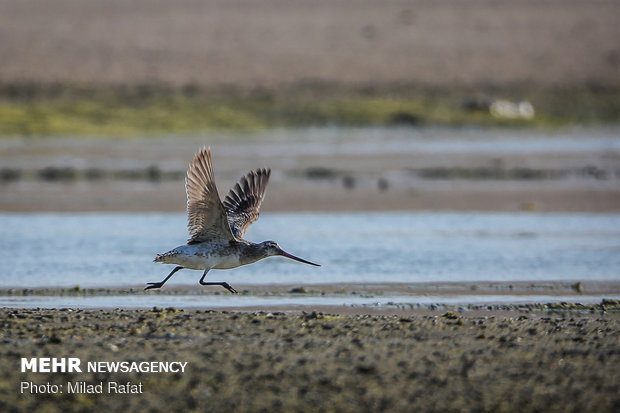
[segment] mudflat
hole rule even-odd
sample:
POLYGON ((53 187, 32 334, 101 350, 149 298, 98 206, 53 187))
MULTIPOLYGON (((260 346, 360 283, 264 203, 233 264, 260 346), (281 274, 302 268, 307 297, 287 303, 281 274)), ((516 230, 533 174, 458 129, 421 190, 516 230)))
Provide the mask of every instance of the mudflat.
POLYGON ((620 347, 618 318, 614 314, 586 313, 503 315, 447 312, 442 315, 331 315, 319 313, 253 313, 169 310, 28 310, 0 309, 2 321, 0 355, 0 407, 4 411, 96 411, 125 410, 158 411, 164 407, 177 411, 307 411, 411 411, 416 409, 446 411, 616 411, 620 405, 620 347), (179 361, 188 363, 183 373, 20 373, 20 357, 78 357, 82 363, 101 361, 179 361), (67 382, 105 383, 110 382, 142 384, 143 394, 67 394, 67 382), (20 394, 20 382, 63 384, 63 394, 20 394))
POLYGON ((89 85, 161 83, 173 85, 231 85, 244 88, 271 87, 317 81, 349 85, 360 84, 380 85, 407 82, 435 85, 455 84, 535 84, 547 86, 568 85, 620 85, 617 74, 620 61, 618 14, 620 7, 616 1, 551 0, 543 3, 530 1, 488 0, 464 3, 459 1, 413 1, 325 0, 306 2, 283 0, 246 1, 184 0, 170 2, 93 0, 86 2, 59 0, 52 3, 23 0, 0 3, 0 26, 5 34, 0 45, 0 78, 5 83, 24 82, 89 85))
POLYGON ((70 212, 93 211, 152 211, 183 212, 185 208, 184 177, 188 162, 199 147, 207 145, 212 148, 218 188, 221 196, 244 174, 255 168, 270 167, 273 171, 261 211, 379 211, 410 210, 620 212, 619 158, 614 138, 619 130, 613 128, 569 130, 554 132, 506 130, 418 129, 329 129, 277 130, 245 135, 210 134, 164 138, 149 137, 125 139, 90 138, 5 138, 0 143, 0 210, 22 212, 55 211, 70 212), (594 139, 603 142, 588 146, 594 139))

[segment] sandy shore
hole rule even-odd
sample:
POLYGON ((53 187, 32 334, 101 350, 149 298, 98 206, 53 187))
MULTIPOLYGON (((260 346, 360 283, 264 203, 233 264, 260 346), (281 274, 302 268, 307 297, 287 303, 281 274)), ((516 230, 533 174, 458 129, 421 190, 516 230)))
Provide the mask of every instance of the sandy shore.
POLYGON ((163 410, 198 411, 207 407, 212 411, 425 411, 615 411, 620 403, 618 319, 603 314, 554 316, 536 314, 505 316, 464 315, 449 312, 439 316, 413 316, 327 315, 319 313, 250 313, 187 311, 173 309, 146 311, 124 310, 1 310, 0 407, 4 411, 113 411, 126 410, 157 411, 163 410), (79 357, 84 367, 88 361, 179 361, 188 363, 184 373, 20 373, 20 357, 79 357), (143 394, 67 394, 67 383, 82 381, 94 384, 112 382, 142 384, 143 394), (63 384, 63 394, 20 394, 20 382, 63 384))
MULTIPOLYGON (((386 194, 377 190, 365 189, 350 191, 329 185, 309 183, 303 186, 285 185, 270 185, 270 194, 263 207, 265 212, 284 212, 288 211, 307 212, 388 211, 500 211, 513 212, 526 211, 593 212, 597 213, 620 212, 620 192, 614 188, 603 189, 555 188, 542 184, 524 188, 513 188, 506 191, 494 191, 466 183, 453 190, 430 188, 411 192, 404 190, 393 190, 386 194)), ((0 197, 0 210, 12 212, 62 212, 117 211, 139 212, 148 211, 183 213, 185 209, 183 181, 157 185, 119 182, 83 185, 46 184, 37 183, 6 188, 6 196, 0 197)))
POLYGON ((326 0, 292 3, 288 0, 238 1, 233 2, 180 0, 173 4, 165 3, 92 0, 86 3, 62 0, 42 4, 32 0, 0 3, 0 24, 5 34, 0 45, 0 78, 5 82, 24 82, 87 84, 139 84, 157 82, 176 85, 227 85, 249 88, 320 82, 379 85, 413 82, 428 84, 537 84, 546 86, 569 85, 618 85, 619 48, 618 3, 614 1, 549 0, 543 3, 488 0, 465 4, 461 2, 326 0))
POLYGON ((183 212, 186 206, 183 179, 188 161, 199 146, 212 146, 216 177, 221 197, 249 169, 269 166, 273 171, 262 211, 365 211, 430 210, 620 212, 619 155, 613 144, 618 128, 573 130, 552 132, 508 130, 408 129, 318 129, 276 130, 244 135, 213 134, 198 136, 122 139, 59 138, 31 139, 5 139, 0 142, 0 162, 3 174, 17 173, 18 179, 3 178, 0 182, 0 210, 24 212, 51 211, 69 212, 92 211, 150 211, 183 212), (606 143, 579 149, 594 138, 606 143))

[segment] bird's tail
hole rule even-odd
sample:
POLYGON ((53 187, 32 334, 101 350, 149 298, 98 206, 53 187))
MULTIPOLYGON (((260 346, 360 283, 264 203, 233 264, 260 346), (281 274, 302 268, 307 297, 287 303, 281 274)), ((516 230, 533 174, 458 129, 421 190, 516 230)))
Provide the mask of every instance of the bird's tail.
POLYGON ((171 251, 161 254, 157 254, 154 259, 153 261, 156 262, 166 262, 166 259, 171 256, 174 255, 175 255, 175 253, 171 251))

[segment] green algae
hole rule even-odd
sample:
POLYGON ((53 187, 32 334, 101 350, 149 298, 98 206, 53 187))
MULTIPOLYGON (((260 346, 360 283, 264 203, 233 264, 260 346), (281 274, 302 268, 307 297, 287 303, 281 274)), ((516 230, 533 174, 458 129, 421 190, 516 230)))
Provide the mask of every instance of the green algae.
POLYGON ((74 91, 68 86, 68 93, 50 96, 45 90, 23 97, 3 96, 0 89, 0 136, 115 136, 162 135, 196 133, 208 131, 253 131, 271 128, 286 128, 330 125, 349 126, 396 126, 407 127, 424 125, 518 127, 553 128, 578 124, 594 125, 620 122, 620 93, 614 90, 593 91, 586 88, 541 90, 518 88, 508 88, 487 91, 491 96, 517 101, 523 99, 531 101, 537 111, 533 119, 511 119, 494 117, 488 111, 469 107, 463 103, 479 92, 455 88, 384 88, 370 92, 362 90, 337 88, 311 91, 297 89, 248 93, 237 91, 215 92, 203 90, 190 94, 179 91, 154 87, 148 93, 112 89, 90 89, 74 91))

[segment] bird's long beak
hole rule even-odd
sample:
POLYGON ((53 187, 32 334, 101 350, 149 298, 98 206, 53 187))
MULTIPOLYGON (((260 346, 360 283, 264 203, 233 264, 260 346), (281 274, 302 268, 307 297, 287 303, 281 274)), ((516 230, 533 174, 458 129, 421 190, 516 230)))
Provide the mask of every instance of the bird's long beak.
POLYGON ((280 253, 279 255, 298 261, 304 263, 315 266, 320 266, 320 264, 317 264, 303 259, 295 256, 284 251, 280 249, 280 253))

